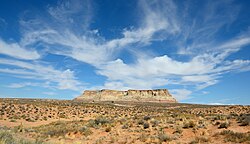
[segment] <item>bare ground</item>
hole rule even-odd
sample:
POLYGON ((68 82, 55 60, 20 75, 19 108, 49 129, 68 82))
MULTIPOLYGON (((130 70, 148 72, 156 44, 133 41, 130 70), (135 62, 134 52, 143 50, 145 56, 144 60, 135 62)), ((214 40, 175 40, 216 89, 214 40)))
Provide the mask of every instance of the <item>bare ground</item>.
POLYGON ((86 102, 68 101, 50 100, 28 99, 0 99, 0 142, 4 141, 1 133, 7 133, 13 136, 13 141, 18 141, 18 139, 24 139, 34 143, 90 143, 88 144, 97 143, 151 143, 216 143, 250 143, 250 106, 239 106, 241 105, 229 106, 197 105, 172 103, 150 103, 128 102, 86 102))

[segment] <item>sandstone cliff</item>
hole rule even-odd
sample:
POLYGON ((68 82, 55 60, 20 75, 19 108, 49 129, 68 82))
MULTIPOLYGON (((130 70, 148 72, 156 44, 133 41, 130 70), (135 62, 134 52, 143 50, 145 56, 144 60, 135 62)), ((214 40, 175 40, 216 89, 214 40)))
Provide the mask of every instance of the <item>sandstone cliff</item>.
POLYGON ((103 89, 105 90, 85 90, 83 94, 75 99, 76 100, 96 101, 131 101, 150 102, 168 102, 173 103, 177 102, 168 91, 167 89, 146 90, 133 90, 123 91, 109 90, 103 89))

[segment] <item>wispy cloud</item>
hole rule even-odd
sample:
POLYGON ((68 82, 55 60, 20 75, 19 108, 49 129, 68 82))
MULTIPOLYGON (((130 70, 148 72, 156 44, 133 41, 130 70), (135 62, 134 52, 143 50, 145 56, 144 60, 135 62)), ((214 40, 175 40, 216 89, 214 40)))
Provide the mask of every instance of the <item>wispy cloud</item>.
POLYGON ((54 92, 43 92, 43 94, 51 96, 56 95, 56 93, 54 92))
MULTIPOLYGON (((41 63, 31 62, 26 62, 15 60, 5 59, 1 58, 3 59, 0 59, 0 64, 5 65, 10 65, 19 68, 19 69, 14 68, 12 69, 0 69, 0 72, 10 74, 17 77, 25 79, 28 79, 41 80, 45 82, 40 84, 44 84, 49 85, 52 87, 59 89, 66 89, 78 91, 83 89, 82 83, 78 81, 74 74, 74 72, 69 69, 65 70, 57 70, 55 69, 51 66, 45 65, 41 63)), ((26 86, 39 86, 39 83, 18 83, 20 84, 14 84, 9 86, 13 88, 18 88, 26 86)))
MULTIPOLYGON (((139 15, 138 24, 135 26, 127 27, 123 29, 120 37, 108 39, 100 35, 96 29, 91 29, 91 23, 94 17, 94 11, 92 1, 76 1, 61 1, 55 6, 47 6, 46 18, 37 16, 33 19, 29 19, 21 18, 20 25, 22 29, 22 37, 19 43, 7 43, 0 40, 0 53, 16 58, 32 60, 41 58, 41 55, 35 51, 26 50, 27 48, 40 47, 47 53, 62 55, 94 66, 96 74, 104 76, 108 79, 102 85, 91 88, 99 88, 126 89, 132 88, 145 89, 174 85, 182 86, 183 88, 171 90, 178 99, 187 99, 195 91, 200 90, 217 83, 224 74, 231 72, 250 71, 250 61, 245 59, 240 59, 228 60, 230 55, 239 51, 246 46, 250 45, 250 35, 248 30, 229 38, 221 38, 220 29, 230 29, 231 24, 236 20, 241 8, 232 1, 204 2, 204 5, 191 5, 192 1, 185 1, 183 5, 178 5, 173 1, 148 1, 140 0, 137 7, 139 15), (177 58, 169 53, 164 52, 151 54, 141 48, 149 47, 154 50, 153 42, 162 42, 166 44, 162 51, 169 49, 170 45, 175 48, 175 54, 179 57, 177 58), (124 51, 129 52, 135 59, 132 63, 128 63, 120 57, 124 51), (14 50, 24 54, 13 53, 14 50), (141 52, 136 54, 130 51, 141 52), (189 59, 180 59, 183 56, 189 59), (7 47, 12 47, 12 51, 7 47)), ((1 59, 0 64, 17 66, 19 69, 0 69, 0 72, 8 73, 17 76, 25 78, 42 79, 57 84, 57 88, 62 89, 67 89, 78 90, 81 83, 77 79, 72 70, 57 70, 52 67, 48 67, 40 63, 32 62, 27 64, 26 62, 1 59)))
MULTIPOLYGON (((144 1, 140 1, 140 7, 144 15, 141 22, 140 27, 132 29, 124 29, 122 34, 123 36, 122 38, 118 38, 107 40, 103 37, 100 37, 96 31, 97 30, 91 30, 79 29, 75 32, 71 27, 67 26, 68 22, 73 27, 79 21, 79 17, 70 17, 70 21, 68 15, 76 14, 79 15, 86 15, 86 13, 90 13, 92 12, 78 10, 78 6, 76 9, 70 4, 75 4, 66 2, 62 3, 57 7, 49 7, 48 11, 51 15, 50 19, 54 22, 52 24, 48 19, 44 20, 40 18, 33 20, 26 21, 22 20, 21 23, 23 27, 27 28, 22 39, 22 45, 34 45, 38 43, 42 43, 43 45, 48 47, 50 53, 63 55, 68 56, 80 61, 93 65, 97 67, 107 62, 115 59, 118 57, 119 51, 130 46, 134 44, 138 44, 147 45, 159 37, 156 33, 174 33, 179 30, 177 24, 173 21, 172 16, 167 15, 166 7, 164 7, 160 4, 156 3, 148 3, 144 1), (159 10, 155 12, 152 8, 156 5, 159 10), (43 26, 43 29, 37 29, 37 25, 43 26), (61 21, 68 21, 65 25, 61 21), (163 19, 162 16, 167 16, 167 19, 163 19), (66 13, 66 16, 62 15, 62 14, 66 13), (56 48, 60 46, 60 49, 56 48)), ((165 6, 169 7, 170 10, 175 10, 174 4, 170 1, 165 3, 165 6)), ((86 0, 86 5, 91 6, 90 2, 86 0)), ((88 18, 87 21, 92 18, 88 18)))
POLYGON ((12 83, 6 87, 13 88, 21 88, 29 86, 41 86, 41 83, 33 83, 29 82, 26 82, 22 83, 12 83))
POLYGON ((206 87, 217 83, 218 81, 217 79, 223 74, 234 71, 238 71, 247 67, 250 67, 250 60, 244 60, 224 61, 224 59, 216 60, 217 56, 206 55, 202 55, 195 57, 189 61, 185 62, 177 61, 165 55, 166 56, 162 56, 144 59, 142 58, 138 59, 138 62, 134 64, 126 64, 120 59, 108 63, 102 67, 96 72, 109 78, 109 80, 118 81, 122 82, 128 87, 152 88, 153 87, 163 86, 167 84, 170 85, 176 84, 179 85, 193 85, 197 87, 197 89, 202 89, 206 87))
POLYGON ((7 43, 1 39, 0 40, 0 54, 2 54, 6 55, 20 59, 30 60, 39 59, 41 57, 39 53, 37 51, 30 49, 28 51, 28 49, 21 46, 17 43, 7 43))
POLYGON ((71 28, 73 30, 77 30, 82 29, 87 30, 87 29, 91 23, 91 22, 93 15, 93 3, 89 0, 80 1, 78 0, 72 0, 70 1, 58 1, 57 5, 55 6, 49 6, 48 9, 48 13, 53 17, 55 21, 58 21, 64 24, 65 25, 66 23, 67 28, 71 28), (77 29, 74 28, 78 27, 77 28, 77 29))
POLYGON ((234 3, 234 1, 218 1, 214 2, 204 1, 204 3, 195 4, 191 1, 186 1, 184 7, 182 11, 179 10, 180 16, 179 20, 180 22, 181 31, 178 36, 178 39, 175 39, 179 47, 178 52, 179 54, 190 55, 195 55, 209 51, 214 49, 214 48, 220 41, 216 40, 221 38, 220 31, 222 29, 226 29, 230 30, 230 26, 237 18, 240 11, 240 6, 234 3))
MULTIPOLYGON (((226 58, 250 44, 250 36, 248 32, 246 32, 229 40, 222 41, 215 41, 218 35, 219 29, 229 25, 236 19, 239 8, 237 5, 232 15, 232 4, 227 2, 224 8, 223 6, 224 2, 211 4, 205 6, 206 10, 201 14, 204 14, 203 21, 199 21, 194 20, 191 25, 183 21, 178 20, 176 15, 171 14, 176 14, 174 5, 169 17, 157 13, 158 18, 170 25, 169 27, 174 28, 177 38, 173 37, 170 39, 174 40, 177 47, 177 52, 180 54, 190 55, 190 61, 179 61, 174 59, 174 57, 169 57, 168 55, 152 57, 145 52, 142 57, 137 57, 137 61, 132 64, 126 64, 123 60, 119 59, 109 62, 102 66, 98 67, 97 73, 106 76, 111 83, 114 81, 118 81, 124 85, 121 85, 126 87, 147 88, 151 88, 168 85, 176 85, 191 86, 198 90, 200 90, 212 85, 216 84, 223 75, 229 72, 239 72, 243 70, 249 70, 250 65, 249 60, 242 60, 238 59, 230 61, 226 58), (222 13, 217 13, 220 7, 222 7, 222 13), (218 19, 225 19, 223 20, 218 23, 218 19), (182 41, 181 46, 179 41, 182 41)), ((171 91, 180 99, 186 99, 192 92, 191 90, 183 89, 175 89, 171 91)), ((154 10, 147 7, 150 14, 158 11, 156 6, 154 10)), ((166 40, 174 33, 170 33, 163 36, 166 40)))
POLYGON ((192 91, 185 89, 171 89, 170 92, 177 100, 184 100, 189 99, 191 94, 192 94, 192 91))

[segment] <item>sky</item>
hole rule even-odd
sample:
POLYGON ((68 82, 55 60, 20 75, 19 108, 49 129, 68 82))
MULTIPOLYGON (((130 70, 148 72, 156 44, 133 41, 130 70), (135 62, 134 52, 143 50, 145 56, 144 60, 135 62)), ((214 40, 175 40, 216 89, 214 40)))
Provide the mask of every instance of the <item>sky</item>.
POLYGON ((113 89, 117 90, 140 89, 150 89, 167 88, 170 92, 179 102, 188 103, 217 104, 237 104, 250 105, 250 10, 250 1, 240 0, 222 0, 218 1, 202 0, 173 0, 121 0, 117 1, 113 0, 42 0, 38 1, 30 0, 0 0, 0 97, 23 98, 73 99, 81 94, 86 89, 113 89))

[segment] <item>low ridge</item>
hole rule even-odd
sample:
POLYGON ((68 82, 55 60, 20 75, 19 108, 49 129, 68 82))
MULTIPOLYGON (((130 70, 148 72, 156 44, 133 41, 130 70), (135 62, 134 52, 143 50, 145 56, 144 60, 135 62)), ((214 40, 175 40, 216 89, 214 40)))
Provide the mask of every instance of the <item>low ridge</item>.
POLYGON ((163 89, 147 90, 133 90, 121 91, 104 89, 102 90, 85 90, 83 94, 73 100, 95 101, 129 101, 148 102, 158 102, 175 103, 177 102, 175 98, 169 93, 167 89, 163 89))

